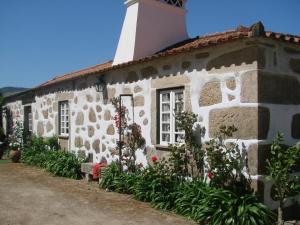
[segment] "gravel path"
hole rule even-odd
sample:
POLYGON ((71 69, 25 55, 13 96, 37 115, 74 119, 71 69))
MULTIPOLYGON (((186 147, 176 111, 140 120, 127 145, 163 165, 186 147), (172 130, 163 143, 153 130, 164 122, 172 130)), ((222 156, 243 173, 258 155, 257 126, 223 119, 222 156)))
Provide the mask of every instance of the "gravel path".
POLYGON ((130 196, 106 192, 99 189, 96 183, 87 183, 83 180, 78 181, 74 180, 51 176, 47 173, 39 169, 21 164, 9 164, 0 164, 0 225, 91 225, 95 224, 100 225, 154 225, 158 224, 163 225, 195 225, 194 223, 174 214, 153 209, 147 203, 143 203, 135 200, 130 196))

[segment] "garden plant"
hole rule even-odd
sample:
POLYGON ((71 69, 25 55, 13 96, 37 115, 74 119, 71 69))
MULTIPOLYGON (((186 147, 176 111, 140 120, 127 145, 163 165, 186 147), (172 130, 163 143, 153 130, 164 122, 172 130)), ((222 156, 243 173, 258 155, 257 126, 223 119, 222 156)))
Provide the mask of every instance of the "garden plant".
POLYGON ((56 176, 60 176, 75 179, 79 179, 82 177, 80 168, 81 164, 84 160, 79 158, 73 153, 67 152, 60 150, 58 142, 58 138, 56 136, 46 139, 39 137, 33 136, 27 141, 22 154, 22 162, 29 165, 37 166, 43 168, 47 171, 56 176))
MULTIPOLYGON (((201 140, 196 140, 195 136, 194 127, 197 121, 197 116, 190 112, 178 112, 177 118, 177 125, 179 129, 185 131, 184 142, 170 146, 171 152, 171 157, 167 160, 163 158, 159 160, 157 156, 152 156, 151 161, 148 166, 139 166, 133 160, 132 165, 134 169, 123 171, 119 169, 119 162, 114 162, 103 172, 100 186, 109 191, 115 191, 121 193, 132 194, 137 200, 148 202, 155 208, 165 210, 170 210, 194 220, 200 224, 223 225, 258 225, 273 224, 274 220, 274 214, 264 205, 258 201, 251 191, 249 184, 252 181, 244 174, 245 162, 242 156, 242 152, 237 144, 227 145, 224 140, 232 135, 237 129, 233 127, 221 127, 217 138, 203 144, 201 140), (203 163, 206 157, 208 163, 203 163)), ((204 136, 204 129, 198 129, 198 136, 204 136)))
POLYGON ((272 193, 274 200, 279 201, 278 213, 278 217, 277 219, 278 225, 284 225, 283 216, 283 209, 285 204, 288 197, 294 196, 300 193, 300 177, 295 174, 298 168, 299 173, 300 155, 300 149, 299 145, 295 145, 290 147, 283 146, 283 135, 279 132, 276 137, 271 146, 270 157, 267 163, 267 170, 269 175, 269 179, 274 182, 273 190, 272 193))

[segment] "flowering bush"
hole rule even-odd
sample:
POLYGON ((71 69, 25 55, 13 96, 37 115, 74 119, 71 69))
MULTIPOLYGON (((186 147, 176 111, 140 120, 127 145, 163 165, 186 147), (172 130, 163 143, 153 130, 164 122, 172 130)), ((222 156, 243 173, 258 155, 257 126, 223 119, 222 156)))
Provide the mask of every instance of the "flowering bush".
POLYGON ((157 162, 158 159, 157 156, 152 156, 151 159, 153 163, 157 162))
POLYGON ((243 171, 245 167, 245 160, 240 149, 238 145, 234 143, 228 144, 224 143, 225 139, 232 137, 233 133, 238 130, 233 126, 221 126, 218 134, 216 139, 211 140, 205 144, 206 155, 208 164, 207 167, 208 172, 207 175, 210 180, 211 185, 218 188, 228 189, 238 194, 242 195, 247 193, 251 193, 250 183, 251 183, 250 177, 246 177, 243 171))
POLYGON ((130 172, 134 172, 136 169, 141 167, 140 165, 136 165, 136 157, 135 153, 137 149, 141 149, 145 144, 145 139, 143 138, 140 125, 136 124, 137 123, 128 124, 128 109, 124 106, 120 107, 121 101, 120 97, 112 99, 112 104, 114 105, 116 114, 114 117, 116 127, 118 128, 118 132, 121 133, 122 139, 117 142, 117 148, 122 150, 122 154, 120 157, 121 163, 118 165, 122 167, 122 170, 130 172))
POLYGON ((15 150, 21 150, 23 146, 23 131, 24 131, 23 127, 22 122, 18 121, 16 121, 15 125, 13 127, 13 132, 9 137, 9 145, 10 149, 15 150))

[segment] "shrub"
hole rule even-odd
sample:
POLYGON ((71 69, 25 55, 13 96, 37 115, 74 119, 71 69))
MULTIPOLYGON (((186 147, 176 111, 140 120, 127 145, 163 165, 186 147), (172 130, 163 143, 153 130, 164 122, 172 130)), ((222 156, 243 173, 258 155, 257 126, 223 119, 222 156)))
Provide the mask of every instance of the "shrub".
POLYGON ((25 149, 22 153, 22 161, 26 164, 40 167, 51 173, 56 176, 60 176, 75 179, 81 179, 81 172, 80 167, 83 160, 79 159, 72 153, 61 151, 59 151, 57 137, 53 137, 48 139, 44 139, 40 137, 32 137, 26 144, 25 149))
POLYGON ((292 195, 300 194, 300 187, 299 189, 300 183, 299 176, 292 175, 297 164, 299 165, 300 159, 300 150, 299 146, 285 147, 282 145, 283 141, 283 135, 279 133, 276 137, 271 146, 270 158, 267 163, 267 169, 270 180, 271 178, 274 182, 274 187, 273 192, 275 200, 279 200, 278 216, 277 220, 279 225, 283 225, 283 209, 286 198, 292 195))
POLYGON ((250 176, 245 176, 243 172, 245 166, 247 167, 246 163, 238 144, 234 143, 226 144, 224 140, 233 136, 233 133, 238 130, 233 126, 221 126, 218 134, 216 139, 213 139, 206 143, 205 146, 207 156, 208 166, 208 176, 210 180, 211 185, 218 188, 228 189, 236 193, 241 195, 246 194, 250 194, 251 192, 250 184, 251 182, 250 176))
POLYGON ((194 220, 201 224, 216 225, 258 225, 273 224, 274 220, 274 214, 266 206, 261 203, 252 195, 238 196, 232 192, 228 190, 212 188, 210 189, 206 189, 206 192, 204 192, 204 196, 198 203, 193 212, 192 217, 194 220))
POLYGON ((175 212, 182 215, 190 218, 194 218, 194 214, 201 201, 204 197, 206 192, 211 188, 205 180, 199 179, 194 179, 193 181, 189 182, 182 182, 178 187, 175 194, 176 194, 177 198, 175 201, 175 212))

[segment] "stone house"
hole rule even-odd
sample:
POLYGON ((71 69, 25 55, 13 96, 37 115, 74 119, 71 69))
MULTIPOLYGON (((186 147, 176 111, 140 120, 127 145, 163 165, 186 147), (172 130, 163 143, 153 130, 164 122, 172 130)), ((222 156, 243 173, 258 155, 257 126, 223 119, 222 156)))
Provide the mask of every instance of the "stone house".
MULTIPOLYGON (((173 112, 179 98, 183 99, 185 110, 191 111, 199 115, 199 125, 206 127, 205 139, 213 138, 220 125, 235 125, 238 129, 234 136, 242 147, 247 149, 249 168, 254 187, 261 198, 272 208, 277 204, 270 198, 270 183, 263 181, 266 172, 265 168, 269 145, 278 131, 283 132, 287 144, 292 144, 300 139, 300 36, 265 31, 263 23, 257 23, 249 27, 240 26, 234 30, 193 38, 188 38, 185 21, 186 11, 184 7, 186 0, 126 0, 127 11, 116 54, 114 60, 75 72, 56 77, 32 89, 6 98, 6 107, 11 110, 13 121, 19 120, 24 121, 25 130, 43 137, 58 135, 60 143, 65 150, 89 154, 95 163, 103 159, 110 161, 117 159, 116 146, 118 135, 113 118, 115 110, 111 103, 111 98, 126 94, 132 95, 123 98, 123 103, 128 108, 131 120, 139 124, 146 141, 146 156, 142 150, 137 152, 137 162, 147 163, 147 158, 154 154, 160 156, 168 153, 168 144, 177 142, 182 133, 176 130, 173 112)), ((8 124, 6 117, 3 124, 8 124)))

